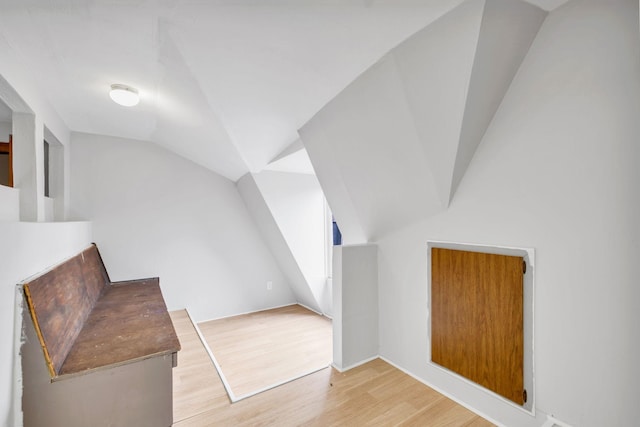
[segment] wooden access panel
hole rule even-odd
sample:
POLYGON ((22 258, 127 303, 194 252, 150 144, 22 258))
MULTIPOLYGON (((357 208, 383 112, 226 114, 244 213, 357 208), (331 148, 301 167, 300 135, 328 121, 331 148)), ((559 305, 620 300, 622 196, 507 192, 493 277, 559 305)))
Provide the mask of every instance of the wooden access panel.
POLYGON ((520 405, 525 403, 523 361, 523 287, 524 259, 520 257, 438 248, 431 248, 431 345, 432 361, 520 405))

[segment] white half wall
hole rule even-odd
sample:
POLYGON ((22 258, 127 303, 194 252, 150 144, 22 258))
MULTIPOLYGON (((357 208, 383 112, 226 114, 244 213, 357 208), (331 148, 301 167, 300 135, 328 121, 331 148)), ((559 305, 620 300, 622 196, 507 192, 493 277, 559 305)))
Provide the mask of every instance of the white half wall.
POLYGON ((379 306, 378 293, 378 247, 373 244, 347 246, 335 246, 333 253, 333 288, 334 306, 333 329, 333 365, 340 370, 347 370, 378 356, 378 314, 379 306))
POLYGON ((0 221, 20 221, 20 195, 19 190, 13 188, 0 185, 0 221))
POLYGON ((92 219, 95 240, 102 254, 107 269, 113 281, 158 276, 169 310, 188 308, 195 320, 199 321, 295 303, 295 299, 286 279, 259 233, 233 182, 152 143, 101 136, 73 133, 71 147, 71 212, 74 218, 92 219), (273 289, 268 292, 266 283, 272 281, 273 289))
POLYGON ((380 355, 506 426, 541 426, 546 420, 544 412, 575 427, 626 426, 638 424, 636 383, 640 373, 637 355, 640 351, 639 314, 640 289, 635 275, 640 237, 640 194, 638 190, 640 149, 640 40, 638 36, 638 1, 623 0, 608 1, 587 0, 569 2, 548 15, 483 138, 448 210, 397 232, 390 233, 379 240, 380 355), (453 241, 488 245, 536 248, 535 345, 536 419, 429 365, 429 340, 427 326, 427 240, 453 241))
MULTIPOLYGON (((64 223, 34 223, 0 222, 0 342, 0 425, 11 426, 16 421, 20 426, 21 416, 21 402, 19 397, 21 393, 21 371, 14 372, 14 362, 19 361, 18 348, 14 348, 15 330, 20 325, 14 325, 16 285, 28 278, 76 254, 89 245, 92 241, 91 224, 86 222, 64 223), (18 398, 17 402, 13 400, 14 393, 18 398)), ((21 315, 16 318, 21 321, 21 315)))

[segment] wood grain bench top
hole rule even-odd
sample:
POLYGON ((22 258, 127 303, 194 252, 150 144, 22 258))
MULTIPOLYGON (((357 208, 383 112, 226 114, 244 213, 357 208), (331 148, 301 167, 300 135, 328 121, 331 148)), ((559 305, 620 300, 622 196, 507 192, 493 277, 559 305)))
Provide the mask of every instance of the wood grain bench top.
POLYGON ((23 285, 28 308, 36 330, 52 380, 137 361, 151 357, 177 353, 181 348, 166 307, 157 278, 111 283, 96 246, 92 245, 77 256, 71 258, 28 282, 23 285))
POLYGON ((106 286, 104 292, 95 305, 69 352, 58 374, 63 375, 78 373, 97 368, 122 364, 159 355, 175 353, 181 348, 161 293, 158 278, 135 281, 114 283, 106 286))

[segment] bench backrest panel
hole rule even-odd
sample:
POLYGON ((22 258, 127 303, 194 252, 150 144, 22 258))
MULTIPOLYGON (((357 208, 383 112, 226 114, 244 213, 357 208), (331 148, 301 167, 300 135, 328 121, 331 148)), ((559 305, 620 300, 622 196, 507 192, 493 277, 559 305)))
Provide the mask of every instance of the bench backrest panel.
POLYGON ((24 285, 28 307, 35 325, 47 362, 52 377, 57 375, 82 327, 105 287, 110 281, 96 246, 92 245, 81 253, 55 267, 24 285))

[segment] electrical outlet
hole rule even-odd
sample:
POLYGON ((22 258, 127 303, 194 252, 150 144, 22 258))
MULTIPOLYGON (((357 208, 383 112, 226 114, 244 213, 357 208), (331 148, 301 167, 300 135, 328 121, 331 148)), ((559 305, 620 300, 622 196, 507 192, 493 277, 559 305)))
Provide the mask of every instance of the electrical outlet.
POLYGON ((272 290, 273 286, 273 285, 272 281, 267 281, 267 290, 270 290, 268 291, 272 290))

